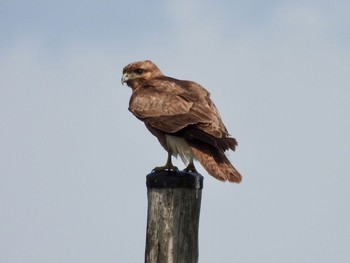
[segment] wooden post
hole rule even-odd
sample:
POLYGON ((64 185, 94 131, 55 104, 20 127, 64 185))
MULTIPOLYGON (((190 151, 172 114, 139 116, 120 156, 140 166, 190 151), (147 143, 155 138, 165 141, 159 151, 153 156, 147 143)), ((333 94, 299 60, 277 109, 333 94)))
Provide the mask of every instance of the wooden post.
POLYGON ((201 198, 201 194, 203 186, 203 176, 197 173, 189 173, 182 171, 167 171, 158 173, 151 173, 147 175, 148 214, 147 219, 147 227, 145 257, 145 263, 193 263, 198 262, 198 231, 200 210, 201 198))

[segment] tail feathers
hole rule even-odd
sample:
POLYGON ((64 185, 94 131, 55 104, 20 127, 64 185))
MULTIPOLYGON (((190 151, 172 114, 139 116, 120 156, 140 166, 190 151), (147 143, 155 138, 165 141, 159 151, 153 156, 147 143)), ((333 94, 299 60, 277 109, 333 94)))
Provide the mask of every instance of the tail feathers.
POLYGON ((192 152, 195 158, 198 160, 208 173, 217 179, 221 181, 227 181, 231 182, 240 183, 242 179, 242 177, 238 171, 232 165, 227 158, 224 153, 220 156, 221 161, 217 159, 219 158, 214 158, 214 156, 208 153, 202 151, 194 147, 191 147, 192 152))

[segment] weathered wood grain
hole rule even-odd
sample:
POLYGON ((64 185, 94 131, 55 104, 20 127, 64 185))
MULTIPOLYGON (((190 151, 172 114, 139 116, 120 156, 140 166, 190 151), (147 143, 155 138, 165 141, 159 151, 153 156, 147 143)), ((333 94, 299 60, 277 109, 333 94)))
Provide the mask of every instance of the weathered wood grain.
POLYGON ((198 262, 198 232, 203 178, 200 174, 179 172, 163 172, 167 174, 151 174, 147 176, 148 196, 148 205, 147 228, 146 240, 145 263, 187 263, 198 262))

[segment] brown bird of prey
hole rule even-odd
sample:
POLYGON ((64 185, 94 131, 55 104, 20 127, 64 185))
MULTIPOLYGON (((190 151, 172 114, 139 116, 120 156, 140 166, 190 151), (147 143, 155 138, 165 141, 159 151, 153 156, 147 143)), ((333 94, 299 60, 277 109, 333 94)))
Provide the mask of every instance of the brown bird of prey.
POLYGON ((216 107, 210 98, 210 93, 200 85, 194 82, 185 80, 180 80, 165 76, 155 64, 148 60, 128 64, 123 70, 122 83, 126 83, 132 90, 132 93, 129 104, 129 110, 139 119, 144 122, 149 131, 158 138, 160 143, 168 153, 168 158, 165 166, 154 168, 153 172, 168 171, 178 171, 171 161, 171 156, 180 156, 184 163, 188 165, 185 171, 192 172, 196 172, 193 161, 195 159, 199 161, 209 174, 219 180, 239 183, 241 180, 241 175, 233 166, 225 155, 225 151, 230 149, 235 150, 237 143, 236 139, 231 137, 222 121, 219 113, 216 107))

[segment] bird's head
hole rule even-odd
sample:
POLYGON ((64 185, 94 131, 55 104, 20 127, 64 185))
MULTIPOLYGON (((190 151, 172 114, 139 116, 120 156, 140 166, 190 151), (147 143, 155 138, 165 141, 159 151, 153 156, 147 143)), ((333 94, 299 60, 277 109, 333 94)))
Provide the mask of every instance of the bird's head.
POLYGON ((146 61, 142 61, 131 63, 124 67, 123 71, 123 75, 121 79, 122 84, 126 83, 129 86, 134 89, 135 88, 146 81, 147 81, 153 78, 158 77, 163 75, 162 73, 156 65, 149 60, 144 60, 146 61))

